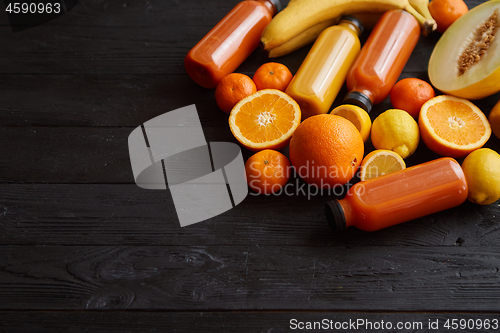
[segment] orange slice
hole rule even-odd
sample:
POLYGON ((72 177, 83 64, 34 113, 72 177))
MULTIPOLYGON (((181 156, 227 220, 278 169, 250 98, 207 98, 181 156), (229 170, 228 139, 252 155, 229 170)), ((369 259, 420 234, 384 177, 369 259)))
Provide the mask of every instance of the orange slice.
POLYGON ((433 98, 426 102, 422 107, 419 117, 419 125, 422 139, 428 148, 440 155, 458 158, 464 157, 473 151, 480 148, 487 142, 491 135, 491 127, 485 115, 479 108, 469 101, 465 99, 447 95, 442 95, 433 98))
POLYGON ((362 181, 374 178, 397 171, 405 169, 406 165, 404 161, 400 155, 390 150, 375 150, 367 155, 363 160, 360 167, 360 178, 362 181))
POLYGON ((287 145, 293 133, 300 123, 301 114, 299 105, 288 95, 278 90, 272 89, 263 89, 243 99, 235 105, 230 114, 229 123, 231 131, 237 140, 245 147, 253 151, 259 151, 265 149, 281 149, 287 145))

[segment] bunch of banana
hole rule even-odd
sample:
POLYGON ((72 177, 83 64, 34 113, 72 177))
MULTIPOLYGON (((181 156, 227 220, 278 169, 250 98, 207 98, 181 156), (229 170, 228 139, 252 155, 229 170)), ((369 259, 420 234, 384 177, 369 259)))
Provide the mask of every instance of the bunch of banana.
MULTIPOLYGON (((298 49, 315 41, 321 32, 325 29, 333 25, 337 24, 340 17, 321 22, 301 32, 297 35, 284 43, 278 46, 266 51, 269 58, 274 58, 286 55, 298 49)), ((382 14, 380 13, 356 13, 356 17, 361 21, 365 29, 372 29, 382 14)))
POLYGON ((437 26, 435 21, 430 14, 427 7, 429 0, 290 0, 288 6, 275 16, 265 30, 260 41, 270 57, 279 57, 292 52, 303 46, 313 42, 324 29, 336 23, 341 16, 349 14, 357 16, 365 24, 367 28, 371 28, 384 12, 394 9, 404 9, 413 15, 421 25, 423 34, 426 36, 435 30, 437 26))

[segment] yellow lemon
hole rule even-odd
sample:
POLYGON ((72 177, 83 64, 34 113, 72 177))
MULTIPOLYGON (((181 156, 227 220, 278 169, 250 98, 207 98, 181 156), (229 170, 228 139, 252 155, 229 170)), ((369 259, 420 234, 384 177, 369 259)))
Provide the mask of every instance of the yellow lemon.
POLYGON ((348 120, 353 123, 360 133, 364 142, 368 141, 372 124, 371 120, 367 112, 361 108, 355 105, 345 104, 346 105, 341 105, 332 110, 330 114, 340 116, 348 120))
POLYGON ((500 199, 500 155, 496 152, 488 148, 481 148, 470 153, 465 159, 462 164, 462 168, 464 172, 467 182, 469 191, 468 195, 468 199, 472 202, 482 205, 487 205, 495 202, 500 199))
POLYGON ((497 138, 500 138, 500 100, 493 108, 490 113, 488 119, 490 123, 492 130, 494 134, 497 138))
POLYGON ((404 161, 400 155, 392 151, 388 150, 375 150, 367 155, 363 160, 360 167, 360 180, 364 181, 370 179, 394 172, 405 169, 406 165, 404 161))
POLYGON ((402 158, 406 158, 413 154, 417 147, 418 146, 420 137, 418 124, 410 114, 403 110, 397 109, 390 109, 378 116, 374 121, 371 130, 371 139, 373 144, 376 149, 382 149, 391 150, 399 154, 402 158))

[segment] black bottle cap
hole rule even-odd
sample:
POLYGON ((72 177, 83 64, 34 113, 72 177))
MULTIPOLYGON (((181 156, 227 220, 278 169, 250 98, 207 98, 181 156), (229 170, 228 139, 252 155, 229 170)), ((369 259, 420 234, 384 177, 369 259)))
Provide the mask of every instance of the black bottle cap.
POLYGON ((362 108, 368 113, 371 111, 373 105, 370 99, 365 94, 355 91, 350 91, 345 97, 343 101, 344 104, 350 104, 358 106, 362 108))
POLYGON ((350 15, 345 15, 340 18, 339 23, 342 21, 349 21, 355 25, 359 30, 359 35, 361 35, 363 33, 364 29, 364 27, 361 21, 362 20, 360 20, 354 16, 350 15))
POLYGON ((340 205, 339 201, 335 199, 325 204, 325 214, 328 222, 332 230, 337 231, 346 229, 346 221, 342 206, 340 205))
POLYGON ((279 0, 267 0, 269 1, 273 4, 276 9, 276 13, 280 12, 282 10, 282 6, 279 0))

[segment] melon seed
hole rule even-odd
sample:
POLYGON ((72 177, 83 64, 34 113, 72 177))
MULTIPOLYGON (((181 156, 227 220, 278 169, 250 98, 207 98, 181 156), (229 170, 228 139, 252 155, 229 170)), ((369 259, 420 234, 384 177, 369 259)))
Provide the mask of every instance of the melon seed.
POLYGON ((459 75, 463 75, 468 69, 476 63, 480 62, 488 49, 494 38, 496 33, 499 28, 498 23, 498 10, 495 10, 494 12, 485 23, 478 27, 474 33, 474 37, 468 46, 459 57, 458 66, 459 75))

